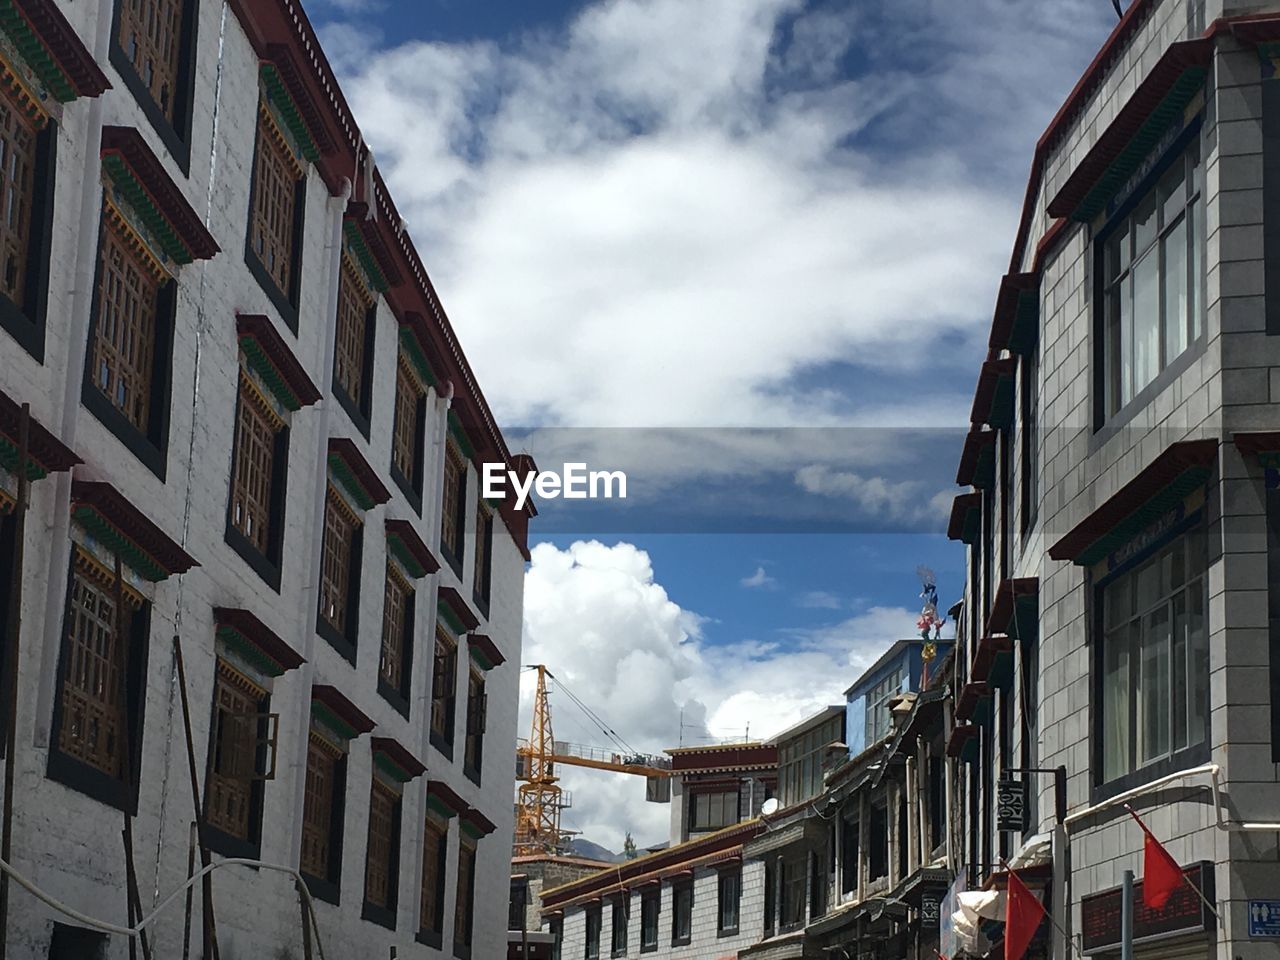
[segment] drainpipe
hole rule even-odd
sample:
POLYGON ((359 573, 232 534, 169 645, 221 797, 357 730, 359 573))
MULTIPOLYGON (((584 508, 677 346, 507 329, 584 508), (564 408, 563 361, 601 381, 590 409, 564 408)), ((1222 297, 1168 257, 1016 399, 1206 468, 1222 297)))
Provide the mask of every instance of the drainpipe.
POLYGON ((305 662, 300 666, 300 695, 297 713, 297 729, 304 731, 292 760, 293 820, 289 850, 290 862, 297 863, 300 856, 307 753, 310 727, 310 691, 314 678, 315 619, 318 608, 317 598, 323 540, 324 518, 327 481, 327 448, 332 400, 324 386, 330 382, 335 348, 338 290, 341 268, 343 216, 352 190, 351 180, 344 178, 338 195, 329 197, 327 203, 330 220, 328 279, 319 367, 322 397, 317 405, 318 413, 315 426, 312 499, 312 519, 307 528, 308 541, 301 555, 308 557, 303 584, 298 649, 304 651, 305 662))
MULTIPOLYGON (((96 253, 102 194, 100 152, 104 93, 89 102, 84 135, 85 157, 81 178, 80 205, 65 371, 57 434, 66 445, 74 450, 96 268, 96 253)), ((46 580, 44 634, 33 741, 37 748, 48 747, 58 654, 61 646, 62 605, 65 599, 67 563, 58 546, 69 541, 72 472, 57 473, 48 541, 52 546, 46 580)), ((113 0, 99 0, 92 53, 96 62, 107 63, 113 12, 113 0)))

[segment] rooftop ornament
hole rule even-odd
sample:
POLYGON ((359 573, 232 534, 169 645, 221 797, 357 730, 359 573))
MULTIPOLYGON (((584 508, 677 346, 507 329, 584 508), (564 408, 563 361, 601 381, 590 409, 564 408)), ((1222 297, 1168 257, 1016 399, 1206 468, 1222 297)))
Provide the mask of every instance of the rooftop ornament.
POLYGON ((925 600, 916 625, 924 642, 922 653, 924 664, 921 685, 924 686, 927 681, 929 666, 936 656, 937 650, 936 645, 947 617, 939 615, 937 607, 937 593, 935 572, 922 564, 915 569, 922 583, 921 597, 925 600))

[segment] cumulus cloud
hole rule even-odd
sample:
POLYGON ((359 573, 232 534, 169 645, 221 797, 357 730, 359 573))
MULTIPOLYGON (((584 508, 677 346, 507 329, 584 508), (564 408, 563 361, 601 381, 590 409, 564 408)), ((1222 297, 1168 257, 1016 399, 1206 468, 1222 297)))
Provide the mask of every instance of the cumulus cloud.
POLYGON ((809 464, 795 472, 796 483, 804 492, 850 500, 867 514, 903 524, 938 526, 946 516, 954 496, 954 489, 931 490, 926 482, 911 480, 891 480, 881 476, 864 476, 855 472, 835 470, 824 464, 809 464))
MULTIPOLYGON (((703 617, 673 601, 657 577, 648 554, 627 542, 578 541, 563 549, 545 542, 534 547, 525 590, 524 663, 546 663, 563 689, 552 693, 554 731, 557 739, 598 745, 610 741, 572 701, 571 693, 589 706, 632 748, 652 754, 677 745, 740 737, 766 738, 830 704, 843 703, 843 692, 893 640, 909 635, 915 614, 904 608, 876 607, 817 629, 726 644, 709 644, 702 633, 703 617)), ((642 779, 567 767, 560 771, 564 787, 573 793, 574 805, 564 823, 616 851, 628 829, 642 846, 667 838, 669 807, 645 803, 642 779)), ((522 732, 529 727, 534 676, 527 673, 522 688, 522 732)))
POLYGON ((763 566, 758 566, 753 574, 743 578, 739 581, 742 587, 752 589, 773 589, 777 587, 777 582, 775 578, 767 574, 763 566))

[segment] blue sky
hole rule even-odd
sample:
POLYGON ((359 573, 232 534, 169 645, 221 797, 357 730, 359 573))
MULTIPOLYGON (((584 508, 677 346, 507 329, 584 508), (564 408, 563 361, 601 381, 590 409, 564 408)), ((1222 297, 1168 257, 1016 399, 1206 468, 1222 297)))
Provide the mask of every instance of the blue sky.
MULTIPOLYGON (((917 564, 934 568, 944 604, 960 593, 962 555, 940 535, 998 281, 1006 267, 1034 142, 1116 19, 1109 0, 607 0, 585 2, 313 0, 307 8, 501 425, 547 467, 570 457, 629 472, 629 507, 576 512, 548 504, 526 581, 525 662, 545 662, 640 748, 657 750, 686 738, 769 734, 833 700, 891 640, 911 634, 919 606, 917 564)), ((641 789, 623 778, 566 775, 579 800, 569 824, 616 849, 627 827, 645 844, 664 838, 666 810, 643 804, 641 789)), ((561 736, 585 736, 565 703, 561 736)))

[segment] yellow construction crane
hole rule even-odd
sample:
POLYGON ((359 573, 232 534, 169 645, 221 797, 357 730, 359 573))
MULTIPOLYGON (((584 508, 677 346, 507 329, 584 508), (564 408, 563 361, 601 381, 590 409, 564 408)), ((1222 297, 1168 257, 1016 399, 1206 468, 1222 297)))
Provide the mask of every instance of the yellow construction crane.
POLYGON ((518 856, 565 853, 564 844, 572 833, 561 828, 561 812, 570 806, 570 797, 559 785, 555 765, 562 764, 640 776, 649 779, 647 798, 656 802, 670 801, 670 759, 635 752, 574 696, 575 701, 623 750, 617 752, 558 741, 553 736, 551 711, 548 699, 547 679, 556 679, 545 666, 540 664, 530 668, 538 672, 530 738, 517 742, 516 759, 518 789, 513 855, 518 856))

